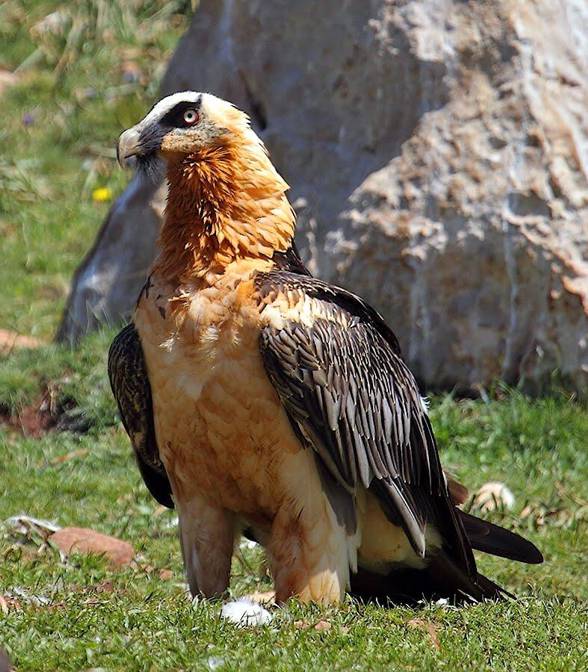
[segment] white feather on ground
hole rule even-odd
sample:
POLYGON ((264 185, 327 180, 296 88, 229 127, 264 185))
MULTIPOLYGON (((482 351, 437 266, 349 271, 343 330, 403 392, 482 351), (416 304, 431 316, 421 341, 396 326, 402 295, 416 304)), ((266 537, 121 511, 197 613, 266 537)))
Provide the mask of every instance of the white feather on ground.
POLYGON ((240 627, 249 627, 269 624, 273 616, 263 607, 249 598, 242 598, 223 605, 220 616, 234 623, 240 627))
POLYGON ((33 531, 37 532, 38 534, 45 535, 51 534, 61 529, 61 527, 52 521, 49 521, 32 517, 25 514, 20 514, 10 517, 5 521, 6 525, 16 533, 22 535, 26 535, 33 531))

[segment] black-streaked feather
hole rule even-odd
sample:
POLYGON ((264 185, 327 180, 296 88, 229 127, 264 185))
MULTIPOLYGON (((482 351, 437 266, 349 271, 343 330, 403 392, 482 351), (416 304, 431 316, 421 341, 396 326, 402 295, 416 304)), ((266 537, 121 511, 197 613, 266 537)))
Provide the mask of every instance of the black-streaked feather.
POLYGON ((420 397, 416 381, 402 359, 396 337, 379 314, 353 293, 297 272, 292 273, 282 268, 257 276, 257 289, 261 299, 270 305, 282 305, 287 296, 290 309, 283 312, 283 319, 261 329, 260 348, 265 368, 280 397, 300 443, 314 452, 326 491, 337 514, 336 488, 346 503, 344 520, 350 534, 356 527, 348 522, 354 494, 360 484, 375 494, 386 516, 395 524, 402 526, 417 554, 429 558, 425 570, 404 570, 379 579, 362 568, 352 579, 352 592, 363 597, 379 595, 393 596, 398 588, 410 590, 412 597, 451 596, 459 600, 497 598, 509 594, 477 571, 471 547, 527 562, 541 562, 541 554, 532 544, 512 533, 464 514, 452 504, 427 412, 420 397), (426 546, 426 530, 429 525, 438 530, 443 546, 430 554, 426 546), (296 319, 296 305, 304 307, 304 318, 296 319))
POLYGON ((170 483, 163 464, 160 458, 154 427, 151 390, 139 336, 133 324, 129 324, 116 336, 110 347, 108 359, 108 372, 113 393, 117 403, 123 424, 130 438, 140 472, 147 487, 154 498, 161 504, 169 508, 174 508, 170 483))
MULTIPOLYGON (((402 360, 396 338, 381 316, 358 297, 349 292, 310 277, 281 270, 275 270, 257 277, 257 288, 261 298, 271 303, 277 298, 286 296, 313 304, 312 325, 289 317, 278 327, 266 326, 260 335, 260 347, 266 370, 283 403, 295 432, 303 444, 314 452, 323 472, 330 477, 326 491, 332 502, 335 485, 353 502, 353 494, 360 483, 376 495, 387 518, 404 529, 415 551, 422 557, 429 557, 429 570, 434 573, 433 561, 426 549, 426 530, 429 525, 437 529, 443 541, 443 547, 436 554, 435 567, 440 567, 437 589, 446 594, 464 593, 478 599, 497 596, 499 591, 489 584, 481 587, 471 547, 458 514, 451 501, 428 417, 421 401, 416 381, 402 360)), ((362 568, 354 584, 361 580, 362 568)), ((347 506, 345 520, 350 519, 347 506)))
POLYGON ((475 567, 471 550, 451 504, 428 417, 423 408, 416 382, 401 358, 397 340, 380 315, 352 293, 310 277, 279 270, 258 276, 257 285, 261 297, 291 296, 300 301, 312 301, 316 313, 312 326, 290 319, 279 329, 268 326, 262 330, 260 346, 266 369, 283 402, 295 431, 305 445, 313 450, 331 475, 347 492, 352 493, 358 484, 373 490, 383 502, 383 508, 392 521, 403 526, 414 548, 421 556, 425 555, 425 531, 428 524, 447 528, 446 539, 465 568, 475 567))

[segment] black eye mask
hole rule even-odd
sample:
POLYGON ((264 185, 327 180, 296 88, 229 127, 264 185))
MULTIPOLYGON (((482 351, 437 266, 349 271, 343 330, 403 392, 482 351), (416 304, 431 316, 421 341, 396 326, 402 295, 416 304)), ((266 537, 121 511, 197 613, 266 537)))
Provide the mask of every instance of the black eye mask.
POLYGON ((166 113, 159 123, 162 126, 169 128, 182 128, 191 126, 184 119, 185 112, 189 110, 194 110, 198 115, 202 102, 201 96, 195 101, 184 101, 179 103, 166 113))

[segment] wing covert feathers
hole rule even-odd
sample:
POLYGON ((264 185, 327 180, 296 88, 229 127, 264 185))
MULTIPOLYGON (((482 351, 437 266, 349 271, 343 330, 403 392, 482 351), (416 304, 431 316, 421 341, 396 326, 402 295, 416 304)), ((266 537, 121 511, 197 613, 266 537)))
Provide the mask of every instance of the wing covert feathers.
POLYGON ((352 494, 358 485, 373 489, 390 519, 404 528, 415 550, 422 558, 425 554, 425 527, 451 512, 453 533, 447 536, 466 567, 472 566, 473 558, 451 504, 428 417, 423 407, 416 382, 401 358, 397 340, 380 316, 355 295, 312 278, 281 271, 275 271, 258 277, 258 290, 267 303, 268 323, 261 331, 260 346, 265 367, 285 407, 294 430, 304 445, 312 450, 340 487, 352 494))
POLYGON ((123 424, 132 444, 140 472, 146 485, 154 498, 161 504, 169 508, 174 508, 170 484, 163 464, 160 459, 154 427, 151 390, 139 336, 132 322, 124 328, 115 338, 110 347, 108 359, 108 372, 112 390, 117 403, 123 424))

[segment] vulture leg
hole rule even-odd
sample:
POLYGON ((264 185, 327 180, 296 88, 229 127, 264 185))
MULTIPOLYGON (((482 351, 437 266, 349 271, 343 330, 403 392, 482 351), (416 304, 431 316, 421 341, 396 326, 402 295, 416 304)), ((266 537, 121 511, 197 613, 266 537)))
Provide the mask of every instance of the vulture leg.
POLYGON ((283 603, 292 597, 296 597, 304 602, 338 603, 342 600, 349 583, 349 566, 348 539, 345 529, 338 524, 334 512, 325 497, 320 495, 314 506, 294 509, 290 506, 284 506, 278 513, 273 522, 268 548, 276 592, 276 602, 283 603), (322 514, 317 510, 323 508, 322 514))
POLYGON ((208 598, 217 598, 222 596, 229 587, 231 563, 234 543, 235 522, 232 514, 223 509, 214 507, 199 497, 193 497, 192 499, 178 502, 180 540, 190 591, 193 597, 198 595, 208 598))

